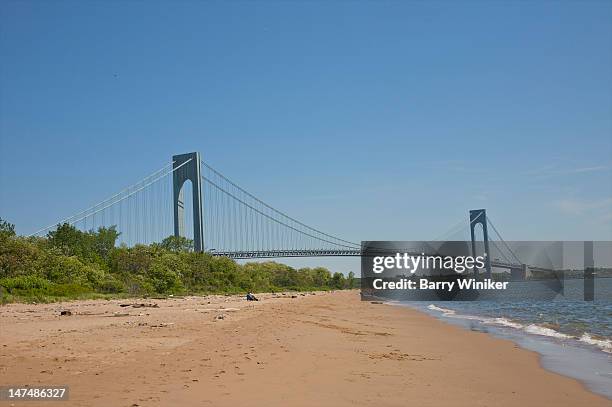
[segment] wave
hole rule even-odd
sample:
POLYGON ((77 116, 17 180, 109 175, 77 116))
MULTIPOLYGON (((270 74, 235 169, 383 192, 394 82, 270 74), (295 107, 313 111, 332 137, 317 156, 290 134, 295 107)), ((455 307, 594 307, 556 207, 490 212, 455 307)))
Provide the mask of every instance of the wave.
POLYGON ((437 306, 433 304, 429 304, 427 308, 431 310, 438 311, 443 313, 447 315, 454 315, 456 311, 452 310, 443 308, 437 306))
POLYGON ((560 339, 573 339, 594 346, 607 353, 612 353, 612 340, 606 339, 601 339, 594 337, 588 333, 584 333, 579 337, 574 336, 563 333, 549 327, 536 324, 523 324, 506 318, 500 317, 494 318, 481 316, 457 314, 455 310, 439 307, 433 304, 429 304, 426 309, 439 312, 448 317, 472 320, 477 320, 483 324, 498 325, 524 331, 525 332, 533 335, 537 335, 560 339))
POLYGON ((579 339, 579 341, 584 342, 588 344, 597 346, 605 352, 612 353, 612 340, 604 339, 599 339, 592 337, 589 333, 584 333, 579 339))
POLYGON ((568 339, 573 338, 572 336, 562 333, 553 329, 535 324, 530 324, 523 328, 524 332, 525 331, 532 334, 551 337, 563 339, 568 339))
POLYGON ((518 329, 522 329, 524 326, 522 324, 509 320, 505 318, 493 318, 492 321, 495 325, 496 324, 513 328, 518 329))

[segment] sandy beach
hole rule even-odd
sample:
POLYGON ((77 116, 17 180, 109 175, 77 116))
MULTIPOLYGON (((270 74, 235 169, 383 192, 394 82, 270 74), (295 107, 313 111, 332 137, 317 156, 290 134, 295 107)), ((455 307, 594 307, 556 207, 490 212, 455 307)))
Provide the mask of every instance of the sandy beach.
MULTIPOLYGON (((396 406, 612 406, 612 401, 589 392, 578 382, 540 368, 537 354, 521 349, 511 342, 446 324, 416 311, 386 304, 362 302, 356 290, 331 293, 259 295, 260 302, 248 302, 238 296, 219 296, 154 299, 70 302, 59 304, 13 304, 0 307, 0 385, 69 385, 70 400, 52 405, 85 406, 329 406, 359 405, 396 406), (62 310, 69 310, 72 315, 60 316, 62 310)), ((15 405, 36 405, 30 402, 17 401, 15 405)))

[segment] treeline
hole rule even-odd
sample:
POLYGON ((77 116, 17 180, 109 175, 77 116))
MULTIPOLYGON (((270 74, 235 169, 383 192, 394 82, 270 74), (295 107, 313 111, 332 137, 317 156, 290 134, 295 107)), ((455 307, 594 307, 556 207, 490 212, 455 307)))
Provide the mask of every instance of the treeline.
POLYGON ((16 235, 14 225, 0 219, 0 301, 5 302, 26 300, 44 302, 67 298, 90 298, 109 296, 148 296, 153 295, 231 293, 319 290, 353 288, 356 283, 352 272, 346 277, 341 273, 332 273, 324 267, 295 269, 286 265, 273 262, 239 264, 227 257, 214 257, 207 253, 197 253, 192 250, 193 242, 185 238, 170 236, 159 244, 128 246, 115 246, 120 233, 113 227, 84 232, 64 223, 45 237, 25 237, 16 235))

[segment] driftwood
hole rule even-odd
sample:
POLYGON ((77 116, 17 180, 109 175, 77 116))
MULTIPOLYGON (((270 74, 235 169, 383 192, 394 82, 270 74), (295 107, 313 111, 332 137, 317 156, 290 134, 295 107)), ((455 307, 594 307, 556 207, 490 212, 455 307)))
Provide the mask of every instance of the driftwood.
POLYGON ((129 304, 119 304, 120 307, 128 307, 130 306, 134 308, 144 308, 142 307, 151 308, 159 308, 159 305, 155 303, 151 303, 147 304, 143 303, 135 303, 131 304, 127 303, 129 304))

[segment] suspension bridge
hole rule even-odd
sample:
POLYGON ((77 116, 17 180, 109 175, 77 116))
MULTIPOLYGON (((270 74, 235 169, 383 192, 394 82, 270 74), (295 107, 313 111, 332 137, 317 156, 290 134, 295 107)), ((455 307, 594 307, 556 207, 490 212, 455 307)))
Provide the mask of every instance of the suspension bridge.
MULTIPOLYGON (((119 232, 118 244, 129 246, 144 244, 159 243, 169 236, 181 236, 193 240, 193 250, 236 259, 336 256, 362 256, 361 244, 338 237, 306 224, 273 207, 244 189, 201 159, 200 153, 195 152, 173 156, 171 162, 132 185, 86 209, 34 232, 31 236, 43 236, 61 224, 68 224, 84 231, 113 227, 119 232)), ((492 268, 510 269, 514 279, 524 279, 526 272, 526 266, 511 249, 488 218, 484 209, 470 211, 469 225, 472 245, 472 253, 476 253, 478 243, 487 254, 494 248, 501 258, 486 257, 486 273, 490 276, 492 268), (480 226, 482 230, 483 240, 476 240, 476 229, 480 226), (489 225, 498 239, 489 240, 489 225)))

